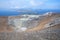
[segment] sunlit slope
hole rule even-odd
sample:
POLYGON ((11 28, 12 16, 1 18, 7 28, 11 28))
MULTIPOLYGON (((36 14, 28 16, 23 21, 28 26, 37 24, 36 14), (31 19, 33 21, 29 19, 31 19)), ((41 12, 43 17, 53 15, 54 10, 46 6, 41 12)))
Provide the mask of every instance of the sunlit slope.
MULTIPOLYGON (((60 17, 60 14, 53 14, 50 16, 48 15, 42 20, 41 21, 37 27, 30 29, 26 30, 29 31, 35 31, 42 30, 46 28, 45 25, 46 24, 52 21, 52 18, 54 20, 56 18, 60 17)), ((48 27, 47 26, 47 28, 48 28, 48 27)))
POLYGON ((2 17, 1 15, 0 20, 0 31, 6 31, 7 23, 7 17, 2 17))
POLYGON ((12 29, 13 28, 9 27, 8 22, 8 17, 6 16, 0 16, 0 32, 12 31, 12 29))

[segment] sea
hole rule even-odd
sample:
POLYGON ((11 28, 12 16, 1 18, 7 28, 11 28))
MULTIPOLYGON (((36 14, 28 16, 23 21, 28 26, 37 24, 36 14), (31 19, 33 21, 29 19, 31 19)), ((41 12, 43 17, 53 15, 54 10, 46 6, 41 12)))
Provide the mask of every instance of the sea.
POLYGON ((23 12, 19 11, 21 12, 17 11, 13 11, 9 10, 11 11, 7 10, 0 10, 0 16, 11 16, 22 15, 26 14, 33 15, 39 15, 43 14, 47 12, 53 12, 60 13, 60 10, 31 10, 30 12, 26 10, 26 12, 22 11, 23 12))

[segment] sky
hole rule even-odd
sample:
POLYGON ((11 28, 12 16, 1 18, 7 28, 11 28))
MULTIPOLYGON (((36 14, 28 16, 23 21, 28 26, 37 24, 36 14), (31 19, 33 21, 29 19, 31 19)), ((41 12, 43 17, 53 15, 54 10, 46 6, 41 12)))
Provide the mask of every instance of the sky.
POLYGON ((18 9, 27 8, 40 9, 60 9, 60 0, 0 0, 0 9, 18 9))

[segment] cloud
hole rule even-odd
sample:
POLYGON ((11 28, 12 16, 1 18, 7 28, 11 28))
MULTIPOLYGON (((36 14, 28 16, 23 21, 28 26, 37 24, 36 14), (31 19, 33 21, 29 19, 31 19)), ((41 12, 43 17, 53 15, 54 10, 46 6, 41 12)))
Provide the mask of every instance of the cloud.
POLYGON ((19 9, 21 7, 17 6, 13 6, 9 8, 13 9, 19 9))
POLYGON ((55 3, 46 3, 46 4, 42 6, 45 6, 41 8, 43 9, 60 9, 59 4, 55 3))
POLYGON ((60 6, 60 2, 59 2, 55 0, 56 1, 52 0, 54 1, 50 0, 5 0, 7 1, 3 0, 3 1, 0 0, 0 8, 8 8, 6 9, 10 8, 14 9, 25 8, 37 8, 46 9, 44 8, 48 9, 47 8, 53 9, 56 8, 60 8, 59 4, 60 6))
POLYGON ((31 0, 30 3, 31 6, 37 6, 45 4, 43 3, 45 2, 39 1, 41 2, 36 2, 35 0, 31 0))
POLYGON ((27 8, 29 4, 30 3, 26 0, 16 0, 18 1, 14 0, 9 2, 11 3, 10 4, 12 8, 17 8, 15 9, 22 8, 27 8))
POLYGON ((36 6, 36 3, 34 1, 30 1, 30 3, 32 6, 36 6))

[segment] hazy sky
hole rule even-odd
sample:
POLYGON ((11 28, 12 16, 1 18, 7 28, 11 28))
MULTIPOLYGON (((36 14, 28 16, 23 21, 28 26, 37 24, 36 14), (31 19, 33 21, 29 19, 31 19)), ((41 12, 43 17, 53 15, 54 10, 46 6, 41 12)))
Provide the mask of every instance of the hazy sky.
POLYGON ((39 9, 60 9, 60 0, 0 0, 0 8, 2 8, 6 9, 4 8, 9 9, 13 9, 26 8, 32 8, 36 9, 34 8, 39 9))

